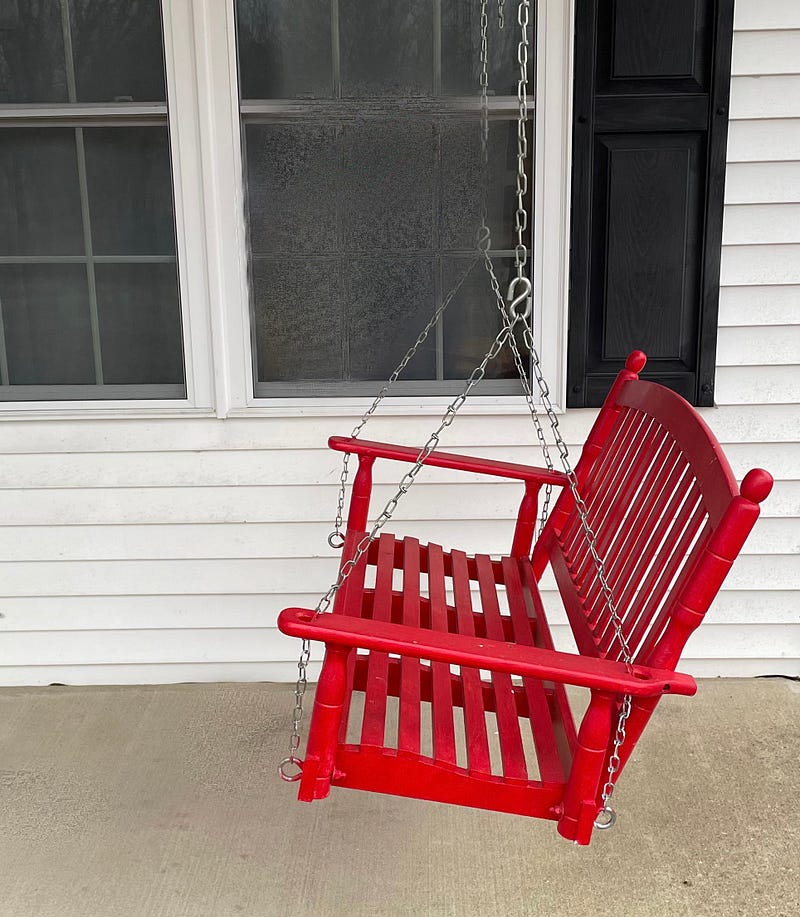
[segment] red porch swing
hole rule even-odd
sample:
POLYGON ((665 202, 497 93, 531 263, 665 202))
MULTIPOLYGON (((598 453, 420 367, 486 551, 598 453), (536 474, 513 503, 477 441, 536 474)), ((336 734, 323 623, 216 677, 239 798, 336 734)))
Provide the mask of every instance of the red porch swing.
MULTIPOLYGON (((673 391, 638 378, 646 362, 642 352, 633 352, 610 390, 573 471, 543 377, 530 323, 530 282, 525 275, 526 101, 529 0, 520 0, 516 275, 505 304, 489 254, 489 234, 484 217, 478 246, 503 323, 500 332, 423 447, 415 448, 360 440, 361 430, 444 311, 455 291, 441 304, 349 438, 333 437, 328 445, 345 454, 336 527, 329 541, 344 550, 338 577, 314 609, 288 608, 279 617, 280 630, 303 640, 290 752, 279 768, 285 780, 298 780, 301 801, 326 797, 333 785, 554 819, 562 836, 585 845, 595 828, 609 828, 617 818, 609 803, 617 779, 662 695, 695 693, 695 681, 674 671, 686 641, 703 618, 757 518, 772 485, 771 475, 757 468, 748 473, 739 489, 719 444, 697 412, 673 391), (393 536, 383 529, 424 464, 518 480, 523 492, 509 554, 499 558, 393 536), (439 438, 496 355, 506 346, 511 350, 547 467, 543 468, 452 454, 438 450, 439 438), (556 652, 539 590, 542 574, 551 568, 578 652, 556 652), (368 521, 373 465, 377 459, 411 463, 393 496, 370 527, 368 521), (304 759, 299 758, 300 727, 311 639, 326 644, 304 759), (516 339, 518 329, 530 351, 536 391, 547 415, 564 471, 556 471, 535 407, 534 389, 516 339), (590 702, 577 728, 565 689, 568 684, 590 689, 590 702), (341 531, 349 455, 359 456, 344 536, 341 531), (562 489, 550 514, 546 514, 553 487, 562 489), (544 489, 543 509, 537 535, 538 494, 544 489), (494 754, 490 733, 496 731, 499 755, 494 754)), ((488 121, 486 66, 487 0, 481 3, 482 127, 484 162, 488 121)))

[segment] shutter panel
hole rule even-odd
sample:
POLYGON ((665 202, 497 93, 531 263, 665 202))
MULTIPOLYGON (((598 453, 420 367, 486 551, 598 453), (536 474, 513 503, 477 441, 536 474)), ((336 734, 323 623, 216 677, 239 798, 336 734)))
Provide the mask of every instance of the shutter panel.
POLYGON ((630 349, 642 349, 649 355, 645 376, 669 386, 697 405, 713 405, 713 394, 727 125, 734 0, 577 0, 568 380, 568 407, 599 406, 630 349))

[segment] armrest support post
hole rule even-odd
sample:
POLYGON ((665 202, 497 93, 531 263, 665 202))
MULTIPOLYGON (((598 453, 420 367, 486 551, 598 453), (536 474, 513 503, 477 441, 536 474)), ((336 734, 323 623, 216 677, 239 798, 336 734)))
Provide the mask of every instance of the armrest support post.
POLYGON ((525 492, 521 502, 512 543, 511 556, 516 557, 528 557, 531 553, 537 518, 539 483, 527 481, 525 485, 525 492))
POLYGON ((348 531, 366 531, 369 512, 372 486, 372 469, 374 462, 374 457, 361 454, 359 458, 359 467, 354 480, 347 522, 348 531))

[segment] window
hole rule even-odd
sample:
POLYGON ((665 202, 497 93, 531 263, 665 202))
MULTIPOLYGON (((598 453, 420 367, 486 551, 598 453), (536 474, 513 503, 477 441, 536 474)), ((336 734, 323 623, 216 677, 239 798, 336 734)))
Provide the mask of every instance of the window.
MULTIPOLYGON (((3 416, 139 416, 359 412, 474 255, 480 196, 478 49, 478 6, 455 0, 410 0, 406 4, 335 0, 0 0, 0 395, 3 416)), ((538 0, 530 83, 546 90, 547 103, 530 95, 531 203, 534 215, 529 237, 537 338, 541 338, 545 373, 556 380, 563 375, 571 35, 570 3, 538 0)), ((498 327, 495 307, 478 263, 448 309, 448 319, 409 369, 402 391, 421 412, 439 410, 438 400, 460 386, 498 327)), ((511 277, 516 100, 514 14, 507 4, 505 31, 497 29, 497 4, 490 0, 490 176, 487 189, 495 263, 504 282, 511 277)), ((479 389, 499 411, 518 388, 511 365, 499 362, 479 389)))
POLYGON ((15 0, 0 4, 0 400, 11 401, 102 399, 183 399, 186 393, 178 281, 161 15, 159 0, 101 0, 15 0))
MULTIPOLYGON (((238 59, 250 253, 250 290, 255 396, 368 394, 390 373, 437 306, 473 262, 480 218, 482 181, 479 92, 480 6, 460 0, 408 0, 402 3, 355 0, 237 0, 238 59)), ((493 255, 502 283, 512 277, 517 98, 516 46, 520 35, 513 13, 500 31, 496 4, 490 3, 489 29, 491 110, 487 196, 493 255)), ((458 390, 499 329, 499 318, 482 264, 477 263, 456 294, 437 333, 421 348, 393 393, 442 393, 458 390)), ((479 389, 483 394, 520 391, 510 355, 502 354, 479 389)), ((529 73, 537 71, 532 50, 529 73)), ((533 88, 528 89, 533 117, 533 88)))

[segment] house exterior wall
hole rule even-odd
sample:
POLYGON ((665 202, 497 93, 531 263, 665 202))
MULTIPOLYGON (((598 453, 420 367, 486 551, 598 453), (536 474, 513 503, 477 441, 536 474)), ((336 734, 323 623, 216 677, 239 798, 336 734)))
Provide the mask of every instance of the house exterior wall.
MULTIPOLYGON (((313 603, 335 575, 336 559, 325 543, 336 503, 339 462, 324 446, 329 434, 350 432, 352 414, 317 416, 144 418, 3 420, 0 472, 0 684, 181 682, 205 680, 288 680, 294 677, 297 647, 278 633, 274 622, 282 606, 313 603)), ((800 74, 800 7, 795 0, 737 0, 715 406, 702 412, 725 448, 738 477, 755 464, 773 471, 777 484, 760 521, 704 625, 687 646, 684 668, 698 676, 796 674, 800 669, 800 423, 800 74)), ((428 468, 401 506, 396 530, 498 553, 510 546, 513 517, 520 495, 518 486, 428 468)), ((483 413, 478 404, 450 429, 445 447, 520 461, 537 461, 529 422, 521 415, 483 413)), ((435 415, 396 408, 391 416, 373 420, 368 436, 412 443, 424 441, 435 415)), ((561 425, 575 456, 593 420, 594 411, 569 411, 561 425)), ((566 621, 555 609, 554 581, 545 579, 545 600, 552 607, 556 640, 567 641, 566 621)), ((398 477, 398 468, 385 464, 376 468, 376 505, 398 477)))

